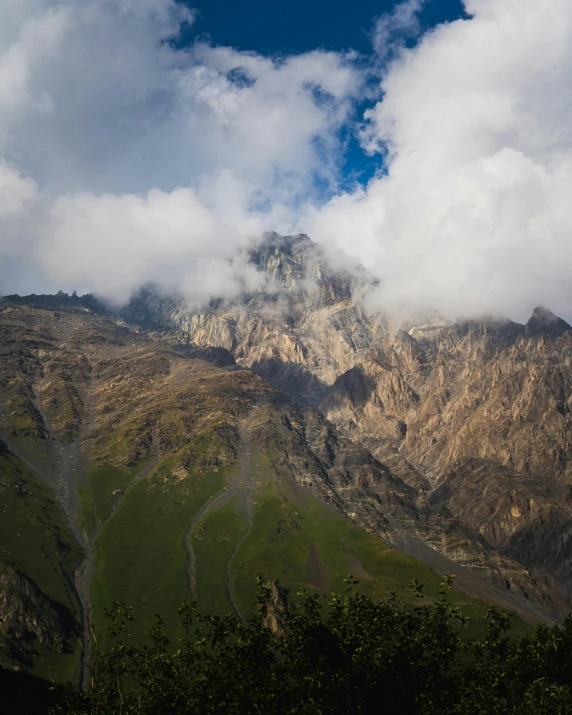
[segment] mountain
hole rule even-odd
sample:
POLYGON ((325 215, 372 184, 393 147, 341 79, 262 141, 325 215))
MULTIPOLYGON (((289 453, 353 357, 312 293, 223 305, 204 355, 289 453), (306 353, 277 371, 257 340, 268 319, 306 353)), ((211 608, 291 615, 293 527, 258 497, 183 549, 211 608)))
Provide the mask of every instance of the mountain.
POLYGON ((453 323, 433 313, 406 320, 384 313, 370 313, 365 309, 367 295, 376 282, 362 270, 333 268, 326 253, 304 236, 280 237, 271 233, 251 255, 251 262, 271 280, 275 289, 241 297, 232 303, 197 310, 187 306, 183 298, 162 299, 151 287, 135 296, 125 311, 130 320, 149 321, 160 329, 167 329, 193 345, 222 347, 231 352, 238 364, 261 376, 301 407, 311 406, 319 410, 342 434, 364 447, 408 488, 408 511, 384 516, 384 539, 395 545, 434 564, 442 557, 462 565, 554 617, 563 617, 572 600, 569 538, 571 512, 567 488, 571 480, 570 406, 572 402, 571 326, 542 307, 537 308, 525 326, 493 315, 453 323), (479 504, 479 510, 452 508, 453 491, 441 487, 453 478, 455 503, 479 504))
POLYGON ((375 322, 366 317, 362 305, 363 296, 378 282, 357 266, 336 270, 329 265, 327 255, 306 236, 281 237, 270 233, 249 255, 251 263, 265 276, 265 286, 260 291, 244 295, 234 302, 216 302, 206 310, 200 311, 189 309, 184 299, 178 296, 165 296, 149 286, 134 296, 122 313, 126 320, 139 323, 146 327, 171 328, 178 331, 177 342, 183 334, 193 345, 222 347, 230 351, 238 363, 259 375, 293 400, 305 405, 317 407, 335 378, 353 365, 357 357, 365 353, 380 329, 375 322))
POLYGON ((26 517, 26 543, 12 521, 0 533, 0 579, 8 596, 0 599, 0 644, 6 665, 60 678, 81 666, 81 634, 85 635, 92 604, 96 628, 101 628, 101 611, 114 600, 125 600, 136 607, 135 639, 160 611, 171 637, 176 637, 177 607, 191 593, 209 612, 247 614, 254 600, 256 576, 261 575, 291 590, 302 585, 319 594, 343 588, 343 578, 351 571, 370 595, 385 595, 416 578, 426 584, 429 600, 437 595, 441 573, 456 574, 455 600, 479 620, 491 601, 531 620, 560 621, 572 605, 571 549, 570 406, 572 402, 572 333, 566 322, 539 307, 525 326, 494 316, 452 322, 432 312, 406 319, 367 311, 368 295, 379 283, 364 270, 329 254, 307 237, 269 234, 247 254, 264 287, 231 301, 215 300, 200 310, 151 286, 143 287, 119 313, 92 296, 7 296, 0 301, 0 467, 2 504, 26 517))
MULTIPOLYGON (((164 615, 170 638, 176 638, 177 608, 191 594, 211 613, 248 614, 254 601, 257 575, 278 580, 290 591, 302 585, 319 594, 341 589, 349 571, 361 579, 365 593, 382 596, 416 579, 426 585, 429 599, 437 597, 440 579, 430 567, 387 545, 383 539, 390 513, 405 523, 417 519, 414 491, 362 447, 341 434, 314 408, 297 406, 253 372, 238 368, 224 349, 207 349, 175 343, 172 330, 161 337, 77 301, 28 300, 11 297, 0 303, 0 432, 3 442, 2 484, 10 484, 1 504, 14 515, 0 530, 4 585, 11 595, 0 602, 3 616, 0 634, 12 656, 5 665, 60 679, 81 666, 81 639, 90 621, 101 630, 103 609, 122 599, 136 607, 134 637, 139 639, 158 611, 164 615), (21 652, 16 645, 26 642, 38 644, 33 653, 21 652)), ((486 605, 458 591, 454 599, 476 618, 484 616, 486 605)), ((491 597, 503 603, 500 591, 491 597)))

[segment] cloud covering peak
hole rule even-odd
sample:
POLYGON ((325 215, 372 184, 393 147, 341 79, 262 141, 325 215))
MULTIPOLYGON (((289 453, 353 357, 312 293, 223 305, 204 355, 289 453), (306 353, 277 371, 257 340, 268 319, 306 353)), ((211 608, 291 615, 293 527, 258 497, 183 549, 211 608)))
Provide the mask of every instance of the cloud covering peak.
POLYGON ((502 312, 521 319, 540 301, 568 316, 572 315, 572 203, 566 197, 572 195, 572 6, 561 0, 538 3, 533 0, 467 0, 465 8, 472 18, 441 25, 425 35, 413 49, 402 49, 381 80, 382 99, 367 113, 363 139, 367 150, 388 152, 388 172, 352 194, 337 195, 325 206, 312 208, 306 224, 308 232, 323 241, 335 241, 341 248, 357 250, 367 266, 385 278, 380 300, 417 304, 430 303, 448 314, 502 312))
POLYGON ((349 253, 382 279, 376 305, 432 306, 451 316, 496 311, 521 320, 540 302, 567 317, 572 317, 572 121, 572 6, 565 0, 465 0, 466 18, 432 28, 407 48, 399 38, 417 31, 421 0, 409 0, 377 21, 371 58, 317 50, 296 56, 268 57, 198 42, 182 49, 175 41, 182 26, 193 25, 194 13, 171 0, 109 0, 87 3, 77 0, 0 0, 0 293, 37 291, 56 288, 92 290, 120 302, 146 280, 182 290, 196 303, 218 294, 230 295, 255 278, 235 256, 239 247, 264 231, 306 232, 314 239, 349 253), (347 131, 358 133, 365 152, 385 155, 385 171, 363 186, 347 187, 341 174, 347 131), (378 75, 378 96, 362 118, 357 113, 378 75))
POLYGON ((46 285, 93 290, 117 301, 125 300, 142 282, 153 280, 172 288, 182 288, 194 301, 236 289, 245 277, 233 259, 238 247, 253 234, 257 234, 315 192, 316 180, 335 182, 341 147, 338 130, 349 121, 363 81, 351 55, 316 51, 293 57, 272 58, 199 43, 179 49, 174 42, 183 24, 192 25, 194 14, 171 0, 110 0, 88 3, 78 0, 0 0, 3 23, 0 35, 0 216, 3 222, 0 243, 0 292, 42 289, 46 285))

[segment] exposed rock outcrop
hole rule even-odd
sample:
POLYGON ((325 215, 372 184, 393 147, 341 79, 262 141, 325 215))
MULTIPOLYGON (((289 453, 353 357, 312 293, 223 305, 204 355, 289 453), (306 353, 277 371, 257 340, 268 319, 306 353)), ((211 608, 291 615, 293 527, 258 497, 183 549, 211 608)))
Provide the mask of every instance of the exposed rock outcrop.
POLYGON ((263 625, 277 635, 281 635, 284 630, 285 617, 287 612, 288 605, 287 594, 286 590, 281 587, 279 581, 276 580, 267 584, 270 594, 270 601, 266 607, 266 612, 263 619, 263 625))
POLYGON ((17 671, 23 667, 33 665, 37 657, 38 645, 48 649, 53 649, 60 653, 63 651, 66 634, 66 629, 55 606, 29 577, 9 565, 0 563, 0 666, 17 671))
MULTIPOLYGON (((363 271, 333 269, 326 254, 305 236, 280 237, 273 233, 249 255, 256 268, 265 272, 271 289, 201 311, 190 310, 181 299, 162 300, 150 290, 133 299, 130 316, 181 330, 194 344, 223 346, 233 354, 238 364, 256 372, 302 407, 316 407, 352 442, 362 444, 395 480, 377 498, 376 507, 339 480, 336 487, 350 513, 359 514, 361 509, 378 516, 359 517, 397 542, 407 528, 444 555, 498 580, 532 579, 541 590, 549 587, 558 603, 571 599, 565 570, 570 513, 565 500, 553 496, 572 482, 572 331, 569 325, 546 309, 536 308, 526 326, 494 316, 450 322, 435 313, 399 321, 384 313, 370 314, 364 308, 364 298, 376 282, 363 271), (498 520, 491 520, 480 508, 472 515, 457 504, 471 503, 475 477, 465 466, 478 463, 493 466, 477 469, 480 487, 497 496, 498 520), (539 487, 531 497, 535 506, 527 513, 519 499, 530 492, 532 482, 539 487), (450 483, 452 472, 465 476, 450 483), (515 517, 517 509, 529 516, 515 517)), ((380 481, 369 477, 368 491, 379 492, 380 481)))

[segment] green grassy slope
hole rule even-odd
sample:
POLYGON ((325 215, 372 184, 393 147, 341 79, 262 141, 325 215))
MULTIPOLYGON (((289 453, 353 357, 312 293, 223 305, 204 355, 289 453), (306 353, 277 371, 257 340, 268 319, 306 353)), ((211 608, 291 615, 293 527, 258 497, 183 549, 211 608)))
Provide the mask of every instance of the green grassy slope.
MULTIPOLYGON (((25 574, 36 583, 43 593, 61 609, 62 616, 70 631, 77 630, 79 618, 79 606, 71 585, 74 571, 81 562, 82 552, 66 522, 63 514, 52 493, 24 464, 0 444, 0 569, 11 566, 25 574)), ((59 679, 73 676, 77 667, 78 645, 71 632, 67 644, 68 655, 61 658, 52 653, 42 652, 35 671, 39 676, 59 679)))
MULTIPOLYGON (((215 615, 224 615, 234 610, 228 596, 227 567, 237 546, 246 535, 248 530, 248 523, 239 499, 234 498, 199 523, 194 531, 192 542, 196 560, 196 595, 200 610, 215 615)), ((252 608, 252 602, 241 603, 239 604, 242 613, 246 613, 252 608)), ((233 586, 231 569, 231 587, 233 586)))
POLYGON ((97 467, 88 474, 87 479, 80 481, 77 487, 80 509, 78 517, 78 523, 81 529, 86 532, 87 536, 91 539, 97 531, 110 516, 134 477, 135 473, 112 466, 106 465, 97 467))
MULTIPOLYGON (((245 536, 245 517, 235 502, 225 504, 220 510, 214 510, 207 520, 194 530, 193 543, 197 559, 197 591, 199 599, 218 612, 230 612, 232 607, 227 597, 225 583, 225 567, 230 565, 230 588, 241 613, 251 612, 256 594, 256 576, 279 581, 295 597, 296 589, 303 587, 314 593, 327 595, 345 590, 344 580, 350 572, 360 583, 360 590, 374 598, 383 598, 393 591, 407 602, 413 602, 408 585, 415 579, 424 584, 427 602, 436 599, 440 589, 441 578, 426 565, 394 549, 350 522, 334 509, 315 501, 309 493, 287 477, 282 477, 267 469, 265 482, 254 498, 252 527, 245 536)), ((468 617, 481 620, 489 607, 485 604, 455 591, 451 599, 462 607, 468 617)))
POLYGON ((114 601, 125 601, 136 609, 137 622, 132 630, 136 636, 150 624, 157 612, 164 617, 169 634, 173 636, 178 618, 178 608, 184 599, 190 598, 185 570, 186 556, 183 539, 192 517, 208 499, 222 488, 223 478, 222 473, 191 474, 183 480, 174 479, 169 471, 158 467, 151 474, 132 484, 118 504, 112 516, 101 529, 94 542, 95 559, 91 593, 94 602, 97 626, 101 626, 101 612, 114 601))
MULTIPOLYGON (((301 586, 321 595, 344 590, 343 579, 351 572, 360 582, 360 588, 371 596, 381 598, 393 591, 411 601, 407 585, 415 578, 424 584, 428 599, 436 598, 441 580, 430 568, 410 557, 389 547, 378 539, 352 524, 336 511, 315 501, 312 496, 286 477, 279 477, 268 468, 257 473, 266 477, 254 498, 252 529, 245 513, 246 494, 239 492, 196 523, 191 537, 195 558, 196 594, 200 611, 222 615, 234 611, 227 592, 229 586, 242 615, 252 611, 256 592, 256 576, 277 580, 293 594, 301 586)), ((185 531, 211 498, 223 492, 225 472, 190 473, 185 479, 174 478, 167 467, 157 466, 149 475, 132 483, 95 539, 92 591, 98 629, 102 627, 101 612, 114 601, 123 600, 134 606, 137 618, 130 630, 138 641, 158 612, 165 619, 168 636, 176 638, 177 606, 190 595, 186 572, 185 531)), ((472 618, 483 618, 486 605, 455 591, 454 598, 472 618)))
MULTIPOLYGON (((234 604, 244 616, 254 609, 257 576, 280 582, 294 598, 297 588, 304 587, 318 595, 344 591, 347 574, 352 573, 360 582, 360 590, 375 598, 382 598, 394 591, 407 602, 415 602, 407 586, 414 578, 425 585, 426 603, 437 598, 442 578, 424 564, 396 550, 351 523, 335 509, 318 502, 289 476, 275 471, 263 449, 258 448, 250 466, 253 479, 248 487, 233 488, 240 462, 218 471, 186 471, 182 477, 178 469, 179 461, 174 454, 162 460, 146 473, 101 467, 90 475, 84 493, 87 497, 85 509, 100 529, 94 541, 94 566, 91 590, 98 629, 103 626, 102 611, 114 601, 125 601, 135 608, 136 619, 130 630, 139 641, 158 612, 165 620, 168 637, 177 638, 178 606, 191 595, 186 570, 185 534, 193 522, 190 538, 195 560, 196 597, 201 612, 221 615, 234 612, 234 604), (125 493, 112 495, 119 488, 125 493), (228 487, 228 498, 222 497, 228 487)), ((455 591, 452 598, 474 622, 483 620, 488 605, 455 591)))

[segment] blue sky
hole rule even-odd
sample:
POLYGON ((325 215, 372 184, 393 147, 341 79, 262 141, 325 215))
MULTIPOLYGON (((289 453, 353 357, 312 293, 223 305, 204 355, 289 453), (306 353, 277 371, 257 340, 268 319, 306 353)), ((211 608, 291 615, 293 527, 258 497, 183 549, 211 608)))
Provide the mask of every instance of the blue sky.
MULTIPOLYGON (((205 40, 217 45, 229 46, 242 51, 253 51, 265 55, 287 55, 308 52, 319 48, 336 52, 354 50, 362 55, 366 63, 372 54, 371 36, 377 19, 384 13, 390 13, 398 3, 385 0, 292 0, 276 2, 265 0, 185 0, 184 4, 197 11, 195 23, 181 38, 181 45, 190 44, 196 40, 205 40)), ((346 129, 344 134, 346 142, 345 160, 342 166, 342 186, 355 180, 365 183, 384 165, 380 155, 371 157, 364 153, 353 131, 346 129)), ((452 21, 465 16, 461 0, 427 0, 419 15, 420 33, 415 37, 406 38, 406 44, 412 44, 428 29, 444 22, 452 21)), ((359 118, 371 103, 365 102, 356 103, 355 114, 359 118)))
MULTIPOLYGON (((200 11, 191 36, 209 35, 213 43, 231 46, 241 50, 253 50, 263 54, 282 53, 300 53, 320 48, 337 51, 352 49, 368 55, 371 51, 370 35, 375 19, 384 13, 391 11, 396 3, 385 0, 291 0, 276 2, 268 0, 199 0, 199 2, 185 2, 189 6, 200 11)), ((422 26, 426 28, 462 16, 463 8, 460 0, 429 0, 421 14, 422 26)))

